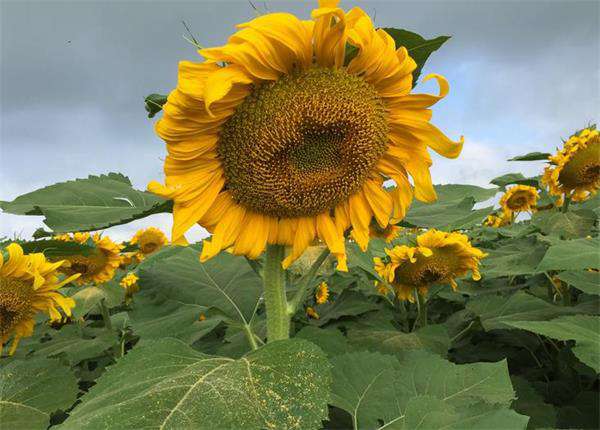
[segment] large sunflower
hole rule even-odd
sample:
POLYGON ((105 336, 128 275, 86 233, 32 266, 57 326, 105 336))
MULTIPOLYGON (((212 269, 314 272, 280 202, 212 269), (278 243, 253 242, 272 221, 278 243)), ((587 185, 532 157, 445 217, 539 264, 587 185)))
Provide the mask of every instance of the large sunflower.
POLYGON ((523 212, 527 211, 532 212, 536 210, 537 201, 539 197, 538 190, 534 187, 523 185, 516 185, 507 190, 500 200, 500 205, 503 211, 503 218, 507 219, 512 218, 515 213, 523 212))
POLYGON ((9 257, 5 260, 4 253, 0 251, 0 349, 8 341, 10 337, 14 337, 9 353, 13 354, 21 338, 31 336, 33 332, 35 314, 46 311, 52 320, 61 320, 60 307, 67 316, 71 316, 71 309, 75 306, 75 302, 70 298, 63 297, 58 290, 61 286, 74 280, 81 275, 75 274, 59 282, 58 271, 65 261, 48 262, 43 254, 39 253, 25 255, 20 245, 12 243, 5 248, 9 257))
POLYGON ((55 237, 60 240, 77 242, 81 244, 94 243, 95 249, 90 254, 82 255, 71 255, 65 257, 65 264, 59 269, 63 272, 69 275, 77 273, 82 274, 75 282, 80 285, 91 283, 101 284, 112 279, 116 269, 120 266, 122 259, 120 252, 123 246, 115 243, 107 236, 102 236, 98 233, 91 235, 88 233, 75 233, 71 235, 66 234, 55 237))
POLYGON ((549 187, 549 194, 561 197, 560 204, 565 196, 574 201, 583 201, 597 192, 600 187, 600 133, 594 128, 590 127, 583 130, 569 138, 562 149, 549 158, 550 165, 546 167, 542 179, 542 184, 549 187))
POLYGON ((433 284, 450 284, 454 290, 457 286, 455 278, 466 275, 471 270, 474 281, 480 279, 479 266, 480 261, 487 254, 472 246, 467 236, 456 232, 448 233, 432 229, 417 237, 417 247, 412 247, 401 245, 385 251, 388 257, 385 261, 379 258, 374 259, 375 269, 380 276, 394 287, 398 298, 405 300, 414 301, 414 289, 418 290, 424 296, 433 284))
POLYGON ((268 244, 291 245, 291 252, 283 262, 285 269, 317 238, 322 240, 338 259, 338 269, 345 270, 344 234, 351 228, 359 245, 366 250, 372 218, 383 229, 402 220, 413 197, 428 203, 437 199, 428 170, 432 162, 427 147, 447 157, 458 157, 463 141, 453 142, 429 122, 432 113, 429 108, 449 93, 448 82, 440 75, 429 75, 441 86, 439 95, 411 94, 415 62, 404 47, 396 48, 394 40, 384 30, 375 28, 370 18, 358 7, 346 13, 337 6, 338 0, 322 0, 307 22, 287 13, 266 14, 241 25, 225 46, 199 50, 206 61, 202 63, 180 62, 178 87, 171 92, 164 107, 164 116, 156 125, 156 131, 167 143, 168 155, 165 162, 166 183, 151 182, 148 187, 150 191, 174 201, 173 241, 177 240, 196 222, 213 234, 210 240, 205 241, 201 255, 202 262, 230 246, 235 254, 257 258, 268 244), (388 192, 381 184, 391 178, 397 186, 388 192))
POLYGON ((132 244, 137 244, 139 247, 139 252, 137 256, 140 260, 157 251, 167 244, 168 240, 164 233, 159 229, 155 227, 148 227, 150 228, 138 230, 130 242, 132 244))

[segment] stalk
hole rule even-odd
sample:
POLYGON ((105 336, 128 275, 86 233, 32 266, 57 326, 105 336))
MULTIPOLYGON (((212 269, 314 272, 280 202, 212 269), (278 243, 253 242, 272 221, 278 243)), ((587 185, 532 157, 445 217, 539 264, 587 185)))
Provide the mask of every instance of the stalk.
POLYGON ((320 267, 330 254, 330 250, 326 247, 312 264, 309 270, 299 282, 297 291, 288 306, 287 312, 290 318, 295 314, 299 306, 304 302, 308 288, 315 277, 320 267))
POLYGON ((563 205, 561 209, 562 209, 562 213, 567 213, 569 208, 570 201, 571 201, 570 197, 569 197, 565 195, 563 205))
POLYGON ((417 307, 417 318, 414 323, 412 331, 415 331, 417 327, 420 328, 427 326, 427 302, 425 297, 419 293, 418 289, 416 287, 414 291, 417 307))
POLYGON ((290 330, 290 317, 287 311, 287 302, 285 288, 285 272, 282 267, 282 263, 284 256, 284 247, 280 245, 268 245, 266 251, 265 262, 263 270, 263 288, 266 311, 267 341, 272 342, 278 340, 288 339, 290 330))
POLYGON ((107 330, 112 330, 112 325, 110 317, 110 315, 107 305, 106 307, 105 299, 101 299, 99 305, 104 325, 107 330))

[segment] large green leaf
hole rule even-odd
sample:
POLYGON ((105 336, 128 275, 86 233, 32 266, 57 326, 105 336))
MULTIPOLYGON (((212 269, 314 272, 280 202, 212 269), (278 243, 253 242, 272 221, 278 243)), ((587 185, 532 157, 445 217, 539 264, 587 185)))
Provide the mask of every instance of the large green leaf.
POLYGON ((600 248, 600 240, 597 238, 584 238, 580 239, 560 241, 550 246, 538 267, 538 271, 557 270, 569 270, 595 268, 600 268, 600 254, 598 251, 600 248))
POLYGON ((555 428, 557 412, 554 406, 545 402, 543 398, 533 387, 530 381, 518 376, 512 376, 511 379, 514 387, 517 393, 517 398, 513 403, 513 408, 518 412, 531 418, 529 424, 528 428, 555 428))
POLYGON ((558 274, 558 278, 572 286, 588 294, 600 295, 600 272, 592 271, 566 271, 558 274))
POLYGON ((549 210, 536 213, 532 218, 532 224, 538 228, 542 233, 559 237, 563 239, 571 239, 583 237, 590 234, 597 217, 593 211, 584 211, 563 213, 558 211, 549 210))
POLYGON ((431 54, 442 46, 446 41, 450 39, 450 36, 439 36, 433 39, 428 40, 417 34, 403 29, 387 28, 383 28, 395 41, 396 48, 400 48, 402 46, 406 48, 410 56, 414 59, 417 64, 417 68, 413 72, 413 87, 417 84, 420 74, 425 63, 431 54))
POLYGON ((70 297, 75 300, 76 305, 73 311, 74 316, 78 318, 84 316, 94 310, 99 311, 99 306, 101 301, 104 301, 105 305, 110 308, 117 306, 124 300, 125 291, 116 281, 112 280, 100 285, 92 285, 80 288, 70 297))
POLYGON ((583 362, 591 367, 600 373, 600 317, 596 316, 580 315, 574 315, 570 316, 564 316, 548 321, 514 321, 506 323, 510 326, 530 331, 555 339, 564 341, 571 340, 576 340, 576 345, 573 349, 573 353, 583 362))
POLYGON ((140 295, 154 296, 156 300, 174 300, 184 303, 216 308, 233 322, 244 325, 248 325, 256 312, 262 292, 262 282, 260 278, 252 269, 243 257, 237 257, 227 253, 222 253, 204 263, 200 263, 198 251, 190 247, 179 247, 171 249, 168 254, 147 264, 142 264, 139 268, 139 275, 140 295))
POLYGON ((491 210, 491 207, 476 210, 472 210, 476 200, 472 197, 466 197, 460 201, 454 200, 447 201, 443 200, 430 204, 425 204, 416 202, 412 205, 402 223, 414 226, 451 230, 468 228, 480 223, 491 210))
POLYGON ((145 428, 176 429, 181 428, 212 429, 216 427, 224 429, 303 428, 320 428, 321 420, 327 417, 327 402, 330 385, 330 366, 324 353, 314 345, 306 341, 296 339, 271 343, 238 360, 201 354, 179 340, 164 339, 133 350, 106 372, 82 399, 82 403, 75 408, 62 427, 66 429, 145 428))
POLYGON ((109 173, 105 175, 96 176, 59 183, 19 196, 11 202, 0 202, 0 208, 5 212, 21 215, 41 215, 45 216, 44 222, 55 232, 86 231, 103 229, 112 226, 126 223, 156 213, 170 211, 169 202, 151 193, 134 190, 128 178, 118 173, 109 173))
POLYGON ((536 240, 536 238, 531 236, 506 241, 503 245, 495 249, 484 249, 489 254, 486 258, 482 260, 482 273, 485 278, 520 275, 537 273, 539 264, 546 253, 546 245, 536 240))
POLYGON ((42 240, 23 242, 18 242, 25 254, 34 253, 42 253, 47 257, 51 257, 58 258, 71 255, 87 255, 93 252, 96 248, 92 245, 78 243, 59 240, 50 239, 48 240, 42 240))
POLYGON ((498 177, 491 180, 490 183, 496 185, 500 187, 506 187, 507 185, 514 184, 527 185, 536 187, 539 186, 539 180, 537 177, 531 178, 527 178, 520 173, 510 173, 498 177))
POLYGON ((15 360, 7 364, 0 365, 0 429, 45 429, 49 426, 51 414, 60 410, 66 411, 76 401, 78 390, 77 380, 71 371, 57 360, 38 358, 23 360, 15 360))
POLYGON ((360 315, 381 308, 378 304, 369 301, 361 294, 355 291, 347 290, 342 293, 338 298, 325 304, 317 306, 317 311, 321 318, 313 321, 317 325, 322 326, 334 320, 344 317, 360 315))
POLYGON ((424 423, 424 428, 436 429, 447 428, 461 429, 476 428, 525 428, 528 419, 507 409, 515 395, 508 374, 507 362, 455 365, 431 353, 417 350, 407 352, 400 362, 394 357, 371 352, 358 352, 341 355, 332 359, 333 368, 332 405, 347 411, 352 417, 355 429, 406 429, 421 428, 417 423, 424 423))
POLYGON ((526 320, 531 321, 546 320, 562 314, 564 312, 563 308, 549 303, 532 295, 526 293, 521 290, 509 296, 479 296, 468 302, 466 306, 468 310, 479 316, 481 323, 485 330, 504 329, 512 328, 511 322, 526 320))
POLYGON ((550 153, 532 152, 527 154, 519 156, 516 156, 512 158, 507 160, 508 161, 547 161, 548 159, 551 155, 550 153))
POLYGON ((485 188, 477 186, 464 184, 445 184, 443 185, 435 185, 434 187, 439 201, 460 201, 467 197, 472 197, 477 202, 485 201, 495 196, 498 191, 498 188, 485 188))

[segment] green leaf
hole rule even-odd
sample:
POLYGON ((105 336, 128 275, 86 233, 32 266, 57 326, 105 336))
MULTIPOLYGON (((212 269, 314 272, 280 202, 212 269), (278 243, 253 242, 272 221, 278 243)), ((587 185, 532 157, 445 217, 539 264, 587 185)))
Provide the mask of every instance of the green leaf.
POLYGON ((576 340, 576 345, 573 349, 573 353, 583 362, 592 368, 598 373, 600 373, 600 317, 596 316, 580 315, 573 315, 571 316, 564 316, 548 321, 517 321, 509 322, 508 325, 526 330, 552 338, 564 341, 571 340, 576 340))
POLYGON ((123 224, 156 213, 170 211, 170 203, 159 197, 149 193, 136 190, 132 187, 128 178, 118 173, 109 173, 105 175, 96 176, 59 183, 19 196, 11 202, 0 202, 0 208, 7 213, 22 215, 43 215, 45 224, 55 232, 87 231, 103 229, 111 226, 123 224))
POLYGON ((450 39, 450 36, 439 36, 433 39, 428 40, 416 33, 401 29, 389 28, 382 29, 385 31, 394 39, 396 48, 397 49, 402 46, 406 48, 410 56, 414 59, 417 64, 417 68, 413 72, 413 87, 418 83, 418 79, 425 64, 430 55, 441 47, 446 41, 450 39))
POLYGON ((322 305, 318 305, 316 309, 318 314, 320 315, 320 319, 314 321, 316 325, 323 326, 329 322, 343 317, 360 315, 381 308, 378 304, 369 301, 361 294, 357 292, 349 290, 346 290, 337 298, 333 301, 322 305))
POLYGON ((513 239, 505 241, 504 244, 496 249, 484 249, 489 254, 486 258, 482 260, 482 273, 485 278, 531 274, 539 272, 538 266, 546 253, 546 245, 540 242, 533 236, 528 236, 523 238, 513 239))
POLYGON ((145 105, 145 109, 148 113, 148 118, 153 118, 157 113, 161 111, 164 105, 167 101, 167 95, 153 93, 149 95, 144 99, 145 105))
POLYGON ((56 360, 39 358, 24 360, 15 360, 7 364, 0 365, 0 421, 2 429, 45 429, 49 426, 51 414, 60 410, 66 411, 76 401, 78 390, 77 380, 71 371, 56 360))
POLYGON ((403 353, 409 350, 418 349, 425 349, 436 353, 445 356, 450 346, 450 341, 446 327, 442 325, 430 325, 411 333, 404 333, 399 331, 387 330, 349 330, 348 335, 349 341, 355 346, 373 351, 377 351, 383 353, 393 354, 401 358, 403 353))
POLYGON ((527 154, 519 156, 516 156, 512 158, 507 160, 508 161, 541 161, 539 160, 547 161, 548 159, 552 154, 548 153, 534 152, 532 152, 527 154))
POLYGON ((449 202, 450 201, 460 201, 467 197, 472 197, 477 202, 485 201, 495 196, 498 191, 498 188, 485 188, 473 185, 459 184, 446 184, 444 185, 435 185, 434 187, 439 201, 449 202))
POLYGON ((563 309, 522 291, 518 291, 510 296, 479 296, 468 302, 466 308, 470 311, 479 316, 482 325, 485 330, 504 329, 509 329, 512 327, 511 323, 525 320, 530 321, 547 320, 563 313, 563 309))
POLYGON ((441 200, 435 203, 427 204, 416 202, 411 207, 402 223, 410 226, 434 228, 448 230, 468 228, 480 223, 491 210, 491 207, 477 210, 472 210, 476 200, 472 197, 466 197, 460 201, 455 200, 447 201, 441 200))
POLYGON ((295 334, 294 338, 304 339, 313 343, 318 346, 330 357, 337 355, 343 354, 350 351, 351 349, 345 336, 336 328, 330 329, 325 329, 312 326, 305 326, 300 331, 295 334))
POLYGON ((529 428, 556 428, 556 423, 557 411, 553 405, 544 402, 543 397, 535 390, 530 382, 522 377, 516 376, 511 376, 512 382, 517 394, 517 398, 513 403, 513 408, 518 412, 531 418, 529 422, 529 428))
POLYGON ((262 292, 262 282, 260 278, 251 268, 243 257, 237 257, 227 253, 222 253, 204 263, 199 263, 199 252, 191 247, 177 247, 170 250, 168 254, 161 256, 149 264, 143 264, 138 267, 139 275, 140 294, 155 296, 157 300, 174 300, 184 303, 217 308, 231 320, 244 325, 248 325, 256 312, 262 292))
POLYGON ((112 280, 100 285, 92 285, 77 289, 75 293, 71 298, 76 301, 76 306, 73 310, 73 315, 77 318, 82 318, 91 311, 98 310, 98 306, 103 299, 107 307, 111 308, 121 304, 124 299, 125 291, 116 281, 112 280))
POLYGON ((513 418, 502 421, 511 421, 513 425, 505 428, 525 428, 528 419, 507 409, 514 396, 506 362, 456 365, 428 352, 416 350, 407 352, 400 362, 394 357, 371 352, 356 352, 337 356, 332 359, 333 369, 333 380, 331 404, 351 414, 355 429, 387 428, 404 429, 420 428, 415 423, 429 423, 424 428, 454 428, 458 429, 477 428, 494 428, 494 418, 500 413, 513 418))
POLYGON ((583 238, 581 239, 561 241, 550 246, 537 269, 538 271, 557 270, 569 270, 595 268, 600 268, 600 254, 598 251, 600 248, 600 240, 597 238, 583 238))
POLYGON ((64 429, 145 428, 175 429, 180 428, 213 429, 217 427, 227 429, 300 428, 318 428, 327 415, 327 402, 330 383, 330 366, 322 351, 307 341, 295 339, 270 343, 238 360, 205 355, 174 339, 163 339, 145 347, 135 348, 106 372, 82 399, 82 403, 77 406, 63 425, 64 429))
POLYGON ((539 187, 539 180, 537 177, 531 178, 527 178, 520 173, 510 173, 498 177, 491 180, 490 183, 496 185, 500 187, 506 187, 506 185, 514 184, 527 185, 535 187, 539 187))
POLYGON ((548 210, 536 213, 532 218, 532 224, 538 228, 543 234, 556 236, 562 239, 569 239, 580 238, 589 235, 595 223, 596 219, 594 212, 588 211, 573 212, 563 213, 558 211, 548 210))
POLYGON ((566 271, 560 273, 557 275, 559 279, 576 288, 588 294, 600 295, 600 272, 590 271, 592 272, 584 271, 566 271))
POLYGON ((49 240, 42 240, 23 242, 18 242, 22 248, 24 253, 28 254, 31 253, 42 253, 47 257, 58 258, 73 255, 87 255, 91 253, 95 250, 94 246, 72 242, 51 239, 49 240))

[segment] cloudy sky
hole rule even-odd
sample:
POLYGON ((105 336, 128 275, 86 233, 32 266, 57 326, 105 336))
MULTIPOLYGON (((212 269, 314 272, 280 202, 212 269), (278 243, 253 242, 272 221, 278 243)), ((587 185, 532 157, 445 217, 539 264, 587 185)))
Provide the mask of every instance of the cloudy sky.
MULTIPOLYGON (((161 178, 165 144, 153 134, 153 121, 144 116, 143 97, 152 92, 167 93, 176 83, 177 62, 182 59, 198 59, 195 48, 183 39, 185 19, 201 46, 222 45, 237 23, 247 21, 257 14, 248 1, 83 1, 0 1, 0 200, 10 200, 21 194, 55 182, 112 171, 126 173, 137 187, 144 188, 148 181, 161 178)), ((452 84, 449 96, 435 106, 433 122, 453 138, 464 135, 467 143, 459 160, 435 158, 432 173, 435 183, 467 183, 485 185, 497 175, 520 170, 527 174, 537 174, 541 165, 534 163, 507 163, 506 158, 532 151, 551 151, 571 132, 599 119, 600 93, 600 1, 433 1, 421 0, 376 2, 341 1, 344 9, 359 5, 373 16, 378 26, 404 28, 429 38, 444 34, 454 37, 431 57, 424 71, 444 74, 452 84)), ((42 224, 39 218, 0 214, 0 236, 28 236, 42 224)), ((260 11, 290 11, 307 19, 316 2, 253 2, 260 11)), ((126 239, 139 226, 153 224, 170 230, 169 215, 157 215, 152 218, 109 230, 118 239, 126 239)), ((434 84, 418 85, 418 91, 436 91, 434 84)), ((192 239, 203 236, 199 227, 190 234, 192 239)))

